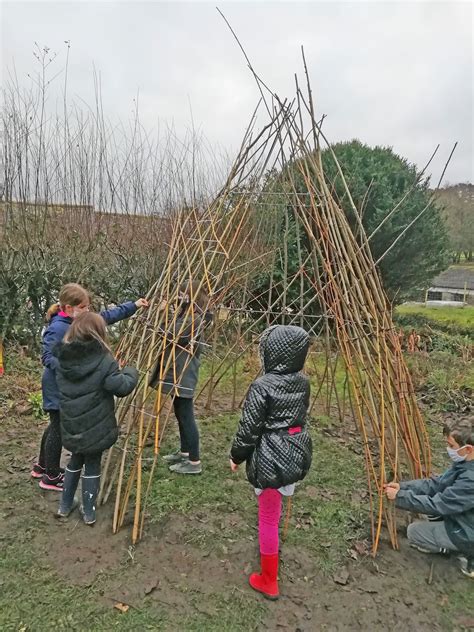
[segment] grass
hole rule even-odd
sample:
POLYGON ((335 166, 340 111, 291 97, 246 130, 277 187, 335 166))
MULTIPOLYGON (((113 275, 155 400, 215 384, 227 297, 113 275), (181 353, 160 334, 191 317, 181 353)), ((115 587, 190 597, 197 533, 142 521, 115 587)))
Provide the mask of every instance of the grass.
MULTIPOLYGON (((36 541, 51 525, 42 515, 31 521, 31 508, 37 499, 37 489, 32 485, 26 485, 23 475, 1 493, 0 520, 9 527, 0 536, 2 551, 0 562, 0 629, 13 632, 51 629, 62 630, 176 630, 176 615, 180 615, 179 628, 188 631, 215 631, 246 632, 262 625, 269 611, 267 603, 240 589, 230 590, 226 587, 205 596, 188 588, 185 580, 174 587, 193 607, 180 614, 173 605, 152 603, 145 597, 123 615, 105 597, 111 585, 126 581, 133 562, 122 562, 111 570, 99 573, 88 587, 74 586, 50 567, 36 541)), ((199 480, 199 494, 195 495, 197 480, 190 478, 171 477, 161 459, 153 484, 148 508, 150 525, 163 525, 172 531, 174 520, 186 520, 186 516, 198 515, 203 521, 191 521, 186 526, 182 544, 221 557, 237 542, 252 556, 257 546, 257 504, 253 490, 246 480, 243 467, 236 476, 231 473, 228 463, 228 449, 238 421, 238 415, 222 414, 201 420, 205 473, 199 480)), ((315 421, 312 428, 314 443, 314 465, 306 480, 300 485, 295 496, 291 523, 285 547, 297 546, 314 565, 327 574, 333 573, 345 559, 352 539, 365 535, 363 523, 367 516, 366 511, 350 499, 348 490, 364 488, 365 478, 361 457, 353 453, 347 446, 327 437, 315 421)), ((176 447, 174 433, 170 431, 162 452, 176 447)), ((0 454, 0 467, 4 468, 7 462, 6 456, 0 454)), ((21 450, 21 441, 10 449, 21 450)))
MULTIPOLYGON (((307 549, 321 570, 327 573, 333 572, 345 556, 351 540, 362 535, 364 522, 367 518, 367 508, 353 502, 347 490, 362 490, 366 488, 363 458, 351 450, 349 445, 335 443, 334 439, 325 436, 315 421, 312 425, 312 434, 314 447, 312 468, 303 483, 299 485, 293 501, 293 517, 287 541, 307 549)), ((240 537, 246 537, 256 541, 257 507, 255 495, 245 476, 245 466, 240 467, 238 475, 232 475, 229 468, 228 453, 238 420, 237 415, 222 415, 201 421, 203 450, 206 471, 200 482, 199 491, 199 510, 214 514, 207 530, 189 527, 189 542, 212 550, 240 537), (221 519, 230 513, 238 518, 234 525, 221 519)), ((196 510, 195 481, 170 475, 162 461, 158 466, 151 491, 148 510, 153 520, 158 521, 167 515, 177 513, 187 514, 196 510)), ((162 448, 162 453, 176 449, 176 441, 169 436, 162 448)))
POLYGON ((474 306, 467 306, 455 308, 451 307, 426 307, 423 305, 401 305, 396 307, 396 313, 402 315, 419 315, 434 323, 460 326, 464 328, 472 328, 474 334, 474 306))
MULTIPOLYGON (((55 629, 59 632, 74 630, 168 630, 245 632, 263 627, 271 609, 267 603, 238 588, 220 587, 211 593, 204 594, 188 586, 186 578, 172 587, 189 605, 183 613, 176 605, 163 603, 148 596, 141 597, 127 613, 121 614, 106 597, 111 588, 132 581, 137 574, 133 561, 126 558, 108 570, 97 574, 88 586, 75 586, 52 568, 44 554, 44 534, 49 522, 40 514, 31 516, 38 491, 21 476, 13 479, 0 479, 0 519, 5 527, 0 534, 0 629, 13 632, 55 629)), ((231 474, 228 462, 228 450, 238 422, 238 415, 223 412, 201 419, 202 452, 205 472, 198 482, 192 478, 171 476, 160 458, 149 498, 147 528, 152 532, 172 533, 174 525, 196 515, 180 533, 182 545, 220 559, 235 545, 252 556, 257 549, 257 504, 253 490, 246 480, 244 467, 235 475, 231 474)), ((336 417, 320 417, 313 420, 311 430, 314 444, 313 465, 306 479, 298 487, 294 498, 289 533, 282 550, 301 552, 318 574, 319 580, 331 582, 331 575, 345 563, 353 541, 368 538, 369 530, 364 461, 353 435, 341 428, 336 417)), ((11 418, 6 403, 13 399, 17 402, 38 388, 38 363, 13 355, 7 359, 8 373, 2 384, 8 396, 0 407, 9 423, 1 425, 2 430, 18 429, 0 455, 0 469, 5 472, 13 456, 18 463, 24 458, 23 438, 26 426, 36 429, 38 425, 31 416, 11 418)), ((437 388, 460 384, 466 367, 462 368, 455 357, 433 354, 427 357, 416 354, 410 358, 418 380, 437 382, 437 388)), ((432 603, 435 610, 442 613, 444 630, 454 629, 458 616, 471 611, 472 585, 466 580, 452 590, 446 585, 442 603, 432 603)), ((428 424, 437 472, 448 466, 438 417, 428 424)), ((239 365, 238 393, 244 390, 254 371, 242 359, 239 365)), ((417 586, 422 592, 425 581, 414 569, 407 581, 407 589, 417 595, 417 586)), ((171 425, 161 452, 176 449, 176 435, 171 425)), ((230 393, 233 377, 230 372, 220 383, 221 393, 230 393)), ((335 382, 340 389, 344 373, 338 367, 335 382)), ((207 365, 204 361, 202 378, 206 378, 207 365)), ((166 568, 160 568, 158 573, 166 577, 166 568)), ((316 357, 318 373, 323 365, 316 357)), ((318 381, 314 372, 310 379, 318 381)))

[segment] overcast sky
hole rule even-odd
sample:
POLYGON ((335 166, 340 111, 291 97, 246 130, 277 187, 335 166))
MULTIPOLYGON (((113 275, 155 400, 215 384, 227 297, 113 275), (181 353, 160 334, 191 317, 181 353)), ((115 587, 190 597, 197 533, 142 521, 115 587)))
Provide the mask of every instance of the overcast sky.
POLYGON ((318 112, 327 114, 326 133, 332 141, 357 138, 371 145, 388 145, 421 168, 437 144, 441 144, 440 158, 434 162, 433 177, 437 180, 454 141, 460 142, 445 179, 450 182, 473 181, 473 5, 469 2, 381 2, 200 2, 83 2, 63 0, 59 2, 2 2, 2 73, 15 64, 20 83, 28 82, 27 73, 36 70, 32 53, 35 41, 59 53, 55 63, 59 71, 67 58, 65 40, 70 40, 69 94, 93 102, 93 67, 100 71, 105 111, 110 118, 129 118, 138 89, 143 124, 152 128, 158 119, 173 122, 179 128, 190 125, 191 107, 195 126, 201 128, 208 139, 232 150, 237 148, 258 98, 256 85, 234 40, 215 7, 217 3, 238 34, 257 72, 273 90, 282 96, 294 94, 294 72, 301 73, 300 45, 304 45, 318 112))

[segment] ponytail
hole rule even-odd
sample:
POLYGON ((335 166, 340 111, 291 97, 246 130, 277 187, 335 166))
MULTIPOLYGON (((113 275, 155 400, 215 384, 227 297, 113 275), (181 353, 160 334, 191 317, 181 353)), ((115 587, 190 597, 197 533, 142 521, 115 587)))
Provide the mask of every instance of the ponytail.
POLYGON ((55 315, 59 312, 60 308, 60 304, 59 303, 55 303, 49 307, 46 313, 45 319, 47 323, 49 323, 53 317, 55 315))
POLYGON ((81 303, 85 303, 89 304, 90 298, 87 290, 80 285, 75 283, 70 283, 63 286, 60 291, 58 303, 51 305, 47 311, 45 319, 48 324, 51 321, 52 317, 56 315, 59 311, 67 305, 76 306, 80 305, 81 303))

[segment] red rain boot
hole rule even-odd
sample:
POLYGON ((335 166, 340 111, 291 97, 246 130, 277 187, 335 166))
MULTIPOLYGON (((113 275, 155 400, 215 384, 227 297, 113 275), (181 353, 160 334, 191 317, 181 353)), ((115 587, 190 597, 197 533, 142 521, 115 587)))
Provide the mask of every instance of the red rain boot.
POLYGON ((249 578, 249 585, 255 590, 263 594, 267 598, 271 600, 275 600, 279 598, 278 579, 278 574, 279 558, 278 554, 268 555, 261 554, 261 574, 255 573, 251 574, 249 578))

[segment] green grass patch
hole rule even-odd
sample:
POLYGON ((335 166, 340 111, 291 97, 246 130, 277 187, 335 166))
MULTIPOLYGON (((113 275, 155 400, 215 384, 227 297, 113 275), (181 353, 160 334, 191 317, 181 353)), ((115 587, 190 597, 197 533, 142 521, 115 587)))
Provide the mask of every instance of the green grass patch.
POLYGON ((396 307, 395 314, 401 316, 418 316, 435 325, 446 325, 456 329, 460 334, 460 330, 464 330, 474 335, 474 306, 454 307, 427 307, 423 305, 401 305, 396 307))
MULTIPOLYGON (((239 538, 257 539, 257 504, 255 494, 245 476, 245 467, 241 466, 238 475, 230 473, 228 453, 238 421, 238 415, 221 415, 201 421, 202 451, 204 474, 199 481, 199 504, 196 500, 196 480, 192 477, 180 477, 169 473, 162 459, 158 466, 151 490, 148 509, 153 520, 158 521, 170 514, 192 514, 199 512, 212 515, 205 528, 190 525, 186 542, 213 550, 239 538), (237 520, 228 519, 232 514, 237 520)), ((318 567, 328 573, 334 571, 346 554, 352 540, 368 533, 368 511, 358 496, 352 501, 352 493, 365 493, 366 483, 363 457, 351 450, 350 446, 325 436, 314 420, 311 428, 314 446, 312 468, 304 481, 298 486, 293 502, 292 517, 287 541, 306 548, 318 567)), ((169 435, 162 447, 162 455, 177 448, 176 438, 169 435)))

